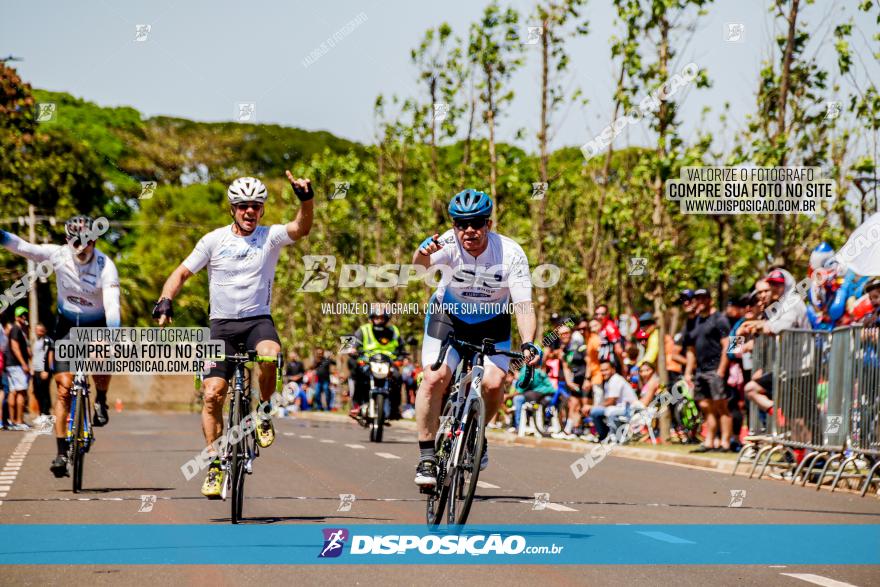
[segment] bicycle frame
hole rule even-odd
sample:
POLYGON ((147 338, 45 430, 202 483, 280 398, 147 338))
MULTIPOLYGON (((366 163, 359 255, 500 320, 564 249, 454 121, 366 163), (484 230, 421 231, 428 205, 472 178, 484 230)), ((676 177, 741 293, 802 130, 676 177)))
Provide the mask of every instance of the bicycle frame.
POLYGON ((83 426, 82 435, 84 450, 88 451, 92 438, 92 432, 89 412, 91 407, 89 399, 89 386, 86 376, 79 371, 75 376, 73 384, 70 389, 71 403, 68 416, 67 437, 68 441, 72 441, 77 435, 75 418, 77 402, 81 401, 85 402, 83 409, 83 426))

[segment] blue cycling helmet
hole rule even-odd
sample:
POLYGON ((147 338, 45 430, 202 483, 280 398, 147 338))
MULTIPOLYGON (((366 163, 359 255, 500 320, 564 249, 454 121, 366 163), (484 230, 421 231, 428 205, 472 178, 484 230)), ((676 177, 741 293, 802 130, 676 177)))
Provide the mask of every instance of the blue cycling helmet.
POLYGON ((491 198, 485 193, 471 188, 460 192, 453 197, 448 207, 448 212, 453 219, 458 219, 480 217, 487 217, 491 216, 493 205, 491 198))

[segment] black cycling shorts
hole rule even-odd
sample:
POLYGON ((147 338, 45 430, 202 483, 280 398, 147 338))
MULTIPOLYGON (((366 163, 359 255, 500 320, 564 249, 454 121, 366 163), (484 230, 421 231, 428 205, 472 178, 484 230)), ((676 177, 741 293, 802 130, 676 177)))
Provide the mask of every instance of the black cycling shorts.
MULTIPOLYGON (((271 316, 266 315, 239 319, 218 319, 209 321, 211 340, 223 340, 225 347, 225 354, 230 355, 255 349, 260 342, 270 340, 280 344, 280 340, 271 316)), ((209 371, 204 378, 221 377, 228 380, 233 373, 224 360, 216 362, 208 362, 209 371)))
MULTIPOLYGON (((107 328, 106 318, 104 317, 96 321, 90 322, 83 322, 77 323, 59 314, 55 327, 53 340, 56 342, 69 339, 70 330, 74 328, 107 328)), ((66 361, 55 361, 55 373, 61 373, 70 372, 70 364, 66 361)))

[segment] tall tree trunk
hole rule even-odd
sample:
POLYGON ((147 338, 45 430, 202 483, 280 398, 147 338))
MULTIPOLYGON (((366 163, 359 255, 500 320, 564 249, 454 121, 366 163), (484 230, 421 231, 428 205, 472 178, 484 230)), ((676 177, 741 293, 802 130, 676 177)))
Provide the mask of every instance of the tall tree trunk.
MULTIPOLYGON (((774 145, 780 138, 785 142, 787 129, 785 121, 787 100, 789 91, 791 67, 793 56, 798 12, 799 0, 791 0, 791 7, 787 17, 788 27, 786 42, 784 50, 779 93, 777 105, 777 122, 773 141, 774 145)), ((778 262, 788 262, 785 258, 785 215, 774 215, 775 231, 774 254, 778 262)), ((783 167, 786 163, 787 153, 783 148, 780 159, 776 164, 783 167)))
POLYGON ((463 159, 460 169, 460 188, 464 189, 465 170, 469 167, 471 159, 472 138, 474 129, 474 124, 476 113, 476 107, 477 103, 474 91, 474 74, 472 70, 470 78, 470 87, 469 96, 470 106, 467 132, 465 140, 463 159))
POLYGON ((497 196, 497 159, 495 139, 495 111, 494 88, 493 84, 494 78, 494 71, 490 66, 486 71, 487 93, 488 102, 487 117, 487 121, 489 133, 490 176, 490 193, 494 204, 492 215, 493 224, 497 225, 500 203, 497 196))
POLYGON ((431 109, 432 109, 430 130, 431 162, 431 167, 432 179, 438 183, 438 153, 436 137, 436 111, 434 106, 437 102, 436 91, 437 93, 437 84, 436 77, 432 77, 430 83, 431 109))
MULTIPOLYGON (((657 368, 661 381, 664 385, 668 384, 668 374, 666 366, 665 343, 666 326, 665 321, 665 305, 663 301, 663 287, 659 276, 654 279, 654 287, 652 292, 654 313, 658 330, 659 342, 658 362, 657 368)), ((652 216, 653 229, 656 242, 660 242, 663 237, 664 204, 663 195, 665 179, 662 175, 658 165, 654 188, 654 212, 652 216)), ((668 75, 669 45, 669 23, 664 13, 660 20, 659 74, 660 80, 666 80, 668 75)), ((658 164, 662 162, 667 154, 666 137, 670 114, 670 108, 665 100, 660 103, 658 114, 658 164)), ((668 427, 664 425, 661 430, 661 436, 668 437, 668 427)), ((657 254, 657 263, 663 262, 657 254)), ((655 269, 652 275, 658 275, 655 269)))
MULTIPOLYGON (((539 161, 539 170, 540 182, 547 184, 549 176, 548 169, 549 164, 548 141, 549 118, 548 105, 549 79, 549 20, 545 18, 542 22, 543 32, 541 36, 542 51, 541 96, 541 110, 538 136, 540 156, 539 161)), ((546 210, 546 191, 544 195, 537 203, 536 218, 533 224, 533 241, 537 249, 537 264, 541 266, 544 262, 544 225, 546 210)), ((547 295, 540 295, 536 313, 538 330, 542 331, 547 295)))

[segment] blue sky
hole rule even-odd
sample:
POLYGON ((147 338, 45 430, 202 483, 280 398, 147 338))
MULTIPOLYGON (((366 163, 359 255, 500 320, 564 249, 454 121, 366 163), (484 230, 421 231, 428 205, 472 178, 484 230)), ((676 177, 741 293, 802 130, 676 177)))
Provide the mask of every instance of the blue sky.
MULTIPOLYGON (((372 107, 376 94, 421 95, 408 54, 427 29, 447 20, 458 34, 465 35, 470 22, 476 20, 487 2, 459 0, 439 2, 370 1, 276 2, 257 0, 242 2, 196 0, 187 2, 86 0, 74 2, 39 0, 5 1, 0 26, 0 55, 17 55, 25 60, 14 64, 25 79, 36 87, 66 91, 102 105, 131 105, 149 116, 162 114, 206 121, 233 120, 238 102, 256 102, 256 120, 324 131, 367 143, 373 135, 372 107), (302 61, 325 40, 362 12, 367 19, 308 68, 302 61), (152 27, 146 42, 135 42, 135 25, 148 24, 152 27)), ((707 69, 715 87, 706 91, 685 90, 682 116, 684 135, 689 138, 701 124, 700 113, 706 105, 718 112, 725 101, 730 101, 733 128, 740 127, 753 107, 756 80, 761 60, 769 54, 774 31, 767 0, 719 0, 700 21, 695 34, 679 33, 672 39, 679 52, 678 67, 692 60, 707 69), (724 39, 727 22, 745 24, 744 41, 735 44, 724 39)), ((584 144, 610 122, 613 76, 608 39, 616 30, 610 0, 592 0, 586 9, 592 34, 568 43, 573 65, 565 86, 583 88, 590 104, 568 108, 552 147, 584 144)), ((539 111, 539 58, 537 46, 526 47, 527 63, 511 83, 517 96, 499 125, 501 140, 512 140, 517 129, 526 128, 527 136, 518 144, 533 152, 539 111)), ((827 68, 834 70, 830 31, 844 14, 855 14, 854 2, 819 2, 805 9, 804 17, 815 32, 810 53, 818 52, 827 68)), ((650 139, 641 125, 630 125, 614 144, 644 144, 650 139)), ((857 64, 861 84, 880 77, 880 66, 863 50, 865 60, 857 64)), ((876 34, 876 25, 863 21, 856 39, 876 34)), ((533 2, 520 0, 509 3, 526 15, 532 11, 533 2)), ((721 128, 714 114, 704 122, 709 129, 721 128)))

